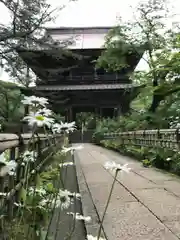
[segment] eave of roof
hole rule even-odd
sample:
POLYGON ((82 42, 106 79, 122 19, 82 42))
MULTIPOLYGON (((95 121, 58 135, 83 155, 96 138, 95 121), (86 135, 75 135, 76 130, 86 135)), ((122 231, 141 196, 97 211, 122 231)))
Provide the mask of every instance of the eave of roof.
POLYGON ((138 87, 142 86, 141 85, 129 84, 94 84, 90 85, 84 84, 86 85, 58 85, 52 86, 48 85, 35 87, 32 89, 42 91, 40 90, 47 91, 65 91, 88 90, 98 90, 121 89, 130 89, 138 87))
MULTIPOLYGON (((59 72, 62 72, 62 70, 67 70, 71 68, 77 64, 77 58, 75 53, 75 56, 73 51, 72 56, 71 58, 62 51, 57 50, 50 51, 52 50, 37 50, 31 51, 23 49, 18 49, 18 53, 20 56, 24 61, 40 79, 44 79, 48 80, 49 78, 53 79, 57 79, 59 76, 58 77, 59 72)), ((141 56, 139 55, 131 54, 133 55, 127 55, 129 63, 129 66, 128 71, 130 72, 134 71, 135 68, 140 60, 141 56)))
POLYGON ((92 26, 86 27, 88 26, 82 27, 84 26, 80 27, 72 26, 67 26, 65 27, 66 26, 58 27, 46 27, 47 32, 48 31, 61 30, 91 30, 102 29, 109 30, 113 28, 115 26, 111 25, 113 26, 92 26))

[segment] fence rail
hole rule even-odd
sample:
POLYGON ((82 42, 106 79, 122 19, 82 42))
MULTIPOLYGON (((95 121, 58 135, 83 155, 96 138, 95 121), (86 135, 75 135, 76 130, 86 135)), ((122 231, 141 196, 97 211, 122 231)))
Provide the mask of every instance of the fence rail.
POLYGON ((12 218, 15 206, 14 203, 17 199, 17 194, 25 182, 29 181, 29 179, 41 169, 41 167, 45 165, 47 160, 47 156, 46 152, 53 146, 58 145, 58 143, 62 143, 62 135, 48 135, 48 137, 43 134, 39 134, 33 137, 32 134, 23 134, 19 135, 13 134, 0 134, 0 154, 8 152, 7 156, 8 156, 9 161, 14 160, 16 161, 17 165, 15 172, 13 176, 6 174, 5 175, 1 173, 2 167, 6 166, 0 158, 0 215, 5 213, 12 218), (26 175, 26 167, 22 163, 22 158, 23 154, 28 147, 26 146, 33 147, 33 151, 37 152, 36 161, 29 163, 28 168, 29 166, 29 173, 30 174, 26 175))
POLYGON ((121 143, 119 144, 130 145, 134 145, 152 147, 165 147, 172 150, 180 150, 180 130, 178 129, 162 129, 158 130, 146 130, 132 131, 124 132, 106 133, 104 134, 104 138, 105 140, 112 139, 116 139, 121 143))

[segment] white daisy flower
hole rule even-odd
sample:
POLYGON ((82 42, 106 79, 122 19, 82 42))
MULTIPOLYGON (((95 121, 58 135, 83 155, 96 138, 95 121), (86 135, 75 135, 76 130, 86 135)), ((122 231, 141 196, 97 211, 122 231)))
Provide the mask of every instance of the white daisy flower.
POLYGON ((24 207, 24 205, 20 203, 14 202, 14 205, 18 207, 24 207))
POLYGON ((29 122, 27 123, 31 126, 37 125, 39 127, 46 126, 50 128, 53 123, 54 123, 54 119, 52 118, 47 117, 40 114, 31 112, 28 116, 24 117, 24 120, 29 122))
POLYGON ((67 133, 72 132, 76 129, 76 126, 75 121, 69 123, 65 122, 66 123, 61 122, 61 130, 67 132, 67 133))
POLYGON ((50 203, 49 200, 44 199, 38 204, 43 207, 49 204, 50 204, 51 209, 52 208, 53 208, 55 204, 55 208, 61 208, 62 210, 64 209, 68 209, 72 203, 72 197, 74 196, 78 198, 80 197, 80 194, 78 193, 71 193, 70 191, 66 190, 60 190, 58 194, 57 195, 56 199, 54 198, 50 203))
POLYGON ((8 162, 4 162, 5 165, 0 168, 0 176, 2 177, 8 175, 6 174, 10 175, 14 175, 15 174, 16 166, 17 168, 17 163, 13 160, 12 160, 8 162))
POLYGON ((69 197, 65 196, 62 196, 56 200, 56 204, 54 199, 52 202, 53 207, 55 202, 56 205, 56 208, 61 208, 63 210, 64 209, 68 209, 70 207, 71 203, 71 199, 69 197))
POLYGON ((0 192, 0 196, 4 196, 4 197, 8 195, 8 193, 0 192))
POLYGON ((31 151, 26 150, 23 154, 22 159, 23 157, 23 162, 35 162, 37 156, 37 152, 31 151))
POLYGON ((96 239, 98 238, 91 235, 87 235, 87 240, 104 240, 106 239, 99 237, 101 238, 96 239))
POLYGON ((65 123, 61 122, 60 124, 57 123, 52 126, 52 129, 53 133, 60 133, 65 132, 67 133, 72 132, 76 129, 75 122, 67 123, 66 121, 65 123))
POLYGON ((34 186, 34 188, 32 187, 31 186, 28 190, 28 194, 30 195, 34 195, 34 193, 39 195, 40 196, 44 196, 46 194, 46 190, 43 188, 36 188, 36 190, 34 186))
POLYGON ((60 124, 58 123, 56 123, 52 125, 52 131, 54 134, 58 133, 62 133, 60 126, 60 124))
POLYGON ((70 207, 71 203, 71 199, 70 199, 68 191, 59 190, 61 191, 59 192, 56 204, 58 207, 61 207, 61 209, 66 209, 70 207))
POLYGON ((30 105, 34 107, 41 106, 45 107, 48 103, 48 99, 42 97, 30 96, 25 96, 23 100, 21 102, 25 105, 30 105))
POLYGON ((69 196, 69 191, 65 190, 60 190, 57 196, 57 198, 52 200, 51 203, 51 207, 54 207, 54 203, 56 205, 55 207, 57 208, 66 209, 70 207, 71 203, 71 198, 69 196))
POLYGON ((82 220, 86 222, 91 222, 91 220, 92 220, 90 216, 84 217, 86 216, 83 216, 78 213, 74 214, 76 213, 71 212, 67 212, 68 215, 72 215, 74 219, 75 218, 77 220, 82 220))
POLYGON ((39 203, 39 207, 45 207, 49 202, 50 201, 46 199, 42 199, 39 203))
POLYGON ((39 114, 47 117, 52 115, 53 113, 50 109, 44 108, 42 109, 40 109, 36 112, 39 114))
POLYGON ((59 166, 62 167, 71 166, 75 164, 72 162, 66 162, 64 163, 60 163, 59 166))
POLYGON ((73 197, 79 198, 82 196, 78 193, 73 192, 73 193, 69 191, 66 189, 64 190, 60 190, 59 194, 61 195, 63 191, 63 194, 66 194, 67 196, 72 198, 73 197))
POLYGON ((82 198, 81 197, 81 194, 79 193, 73 193, 73 197, 74 196, 78 199, 82 198))
POLYGON ((75 150, 80 150, 84 148, 84 146, 82 145, 76 145, 78 146, 67 147, 69 148, 63 147, 62 149, 62 153, 72 152, 70 153, 73 154, 75 150))
POLYGON ((106 162, 104 165, 105 168, 111 170, 118 170, 123 171, 127 173, 129 173, 131 169, 132 168, 128 168, 128 164, 123 164, 125 165, 118 164, 113 161, 111 162, 106 162))
POLYGON ((70 197, 77 197, 75 198, 80 199, 81 198, 81 194, 79 193, 74 193, 76 192, 73 193, 67 190, 65 190, 69 196, 70 197))

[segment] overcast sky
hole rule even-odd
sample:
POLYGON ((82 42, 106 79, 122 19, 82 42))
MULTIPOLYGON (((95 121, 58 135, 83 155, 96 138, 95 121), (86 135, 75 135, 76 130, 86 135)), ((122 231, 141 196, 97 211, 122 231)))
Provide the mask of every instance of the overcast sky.
MULTIPOLYGON (((67 4, 65 8, 61 11, 59 16, 56 21, 57 26, 58 25, 65 26, 104 26, 113 25, 116 23, 116 19, 117 15, 121 14, 124 17, 131 15, 131 11, 129 6, 137 4, 139 0, 124 0, 126 1, 120 0, 77 0, 77 1, 67 4)), ((49 0, 52 4, 54 6, 58 6, 59 2, 58 0, 49 0)))
MULTIPOLYGON (((128 19, 132 17, 132 10, 129 5, 134 6, 140 1, 138 0, 79 0, 66 4, 68 0, 48 0, 52 7, 59 7, 61 3, 67 5, 63 10, 59 12, 58 16, 55 22, 47 25, 52 26, 58 27, 65 26, 112 26, 116 24, 117 20, 117 16, 121 15, 124 18, 128 19)), ((9 19, 7 10, 0 5, 0 23, 7 23, 9 19)), ((1 71, 0 74, 0 79, 7 80, 9 77, 1 71)), ((180 7, 180 0, 174 0, 174 2, 178 1, 177 2, 176 6, 179 11, 180 7)))

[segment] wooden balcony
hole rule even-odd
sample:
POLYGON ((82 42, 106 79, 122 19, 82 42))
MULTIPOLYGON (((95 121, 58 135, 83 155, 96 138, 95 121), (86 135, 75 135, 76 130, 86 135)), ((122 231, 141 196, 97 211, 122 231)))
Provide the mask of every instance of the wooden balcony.
MULTIPOLYGON (((128 83, 126 84, 131 83, 131 80, 127 76, 120 74, 101 74, 103 75, 97 74, 93 74, 89 75, 79 75, 63 76, 59 76, 59 78, 57 79, 48 79, 48 84, 53 85, 80 85, 89 84, 87 85, 96 84, 109 84, 128 83)), ((37 82, 37 85, 47 85, 47 81, 46 81, 41 80, 37 82)))

